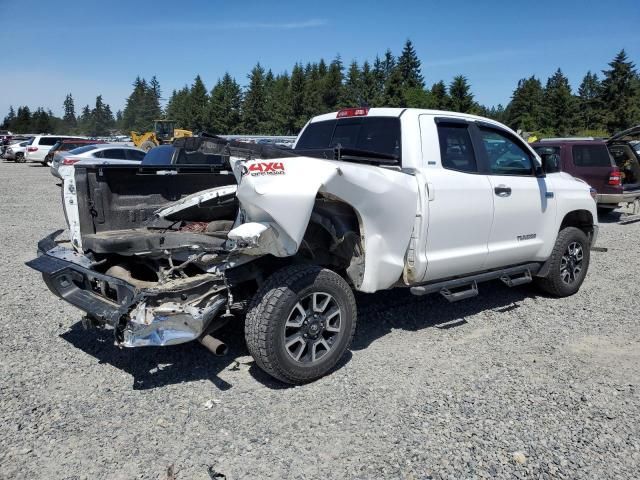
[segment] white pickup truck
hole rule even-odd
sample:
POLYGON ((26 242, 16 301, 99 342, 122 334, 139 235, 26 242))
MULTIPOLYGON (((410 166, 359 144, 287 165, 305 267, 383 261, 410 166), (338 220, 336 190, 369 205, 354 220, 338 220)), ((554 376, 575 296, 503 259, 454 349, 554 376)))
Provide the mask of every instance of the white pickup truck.
POLYGON ((81 246, 54 241, 59 231, 39 242, 39 256, 27 264, 42 273, 50 291, 87 312, 87 323, 114 326, 116 344, 121 346, 168 345, 198 340, 216 354, 227 350, 212 334, 244 307, 246 343, 257 364, 272 376, 289 383, 307 383, 327 373, 347 351, 356 327, 356 304, 352 290, 367 292, 406 286, 416 295, 439 293, 452 302, 478 295, 478 282, 499 278, 510 287, 533 281, 553 296, 568 296, 579 290, 589 267, 590 249, 598 234, 595 193, 586 183, 562 172, 545 175, 538 155, 510 129, 492 120, 458 113, 412 109, 354 108, 315 117, 303 129, 292 149, 245 145, 216 138, 182 139, 182 148, 219 155, 220 165, 154 167, 88 166, 75 169, 81 246))

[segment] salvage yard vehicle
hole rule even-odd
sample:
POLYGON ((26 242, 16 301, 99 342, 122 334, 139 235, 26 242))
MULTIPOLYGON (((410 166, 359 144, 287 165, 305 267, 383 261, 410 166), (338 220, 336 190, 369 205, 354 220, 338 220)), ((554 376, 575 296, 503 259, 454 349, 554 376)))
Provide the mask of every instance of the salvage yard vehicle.
POLYGON ((79 137, 59 135, 37 135, 30 139, 24 156, 22 161, 33 162, 40 162, 45 166, 49 165, 45 162, 45 158, 50 149, 61 139, 81 139, 85 137, 79 137))
POLYGON ((590 138, 569 138, 555 139, 551 138, 539 141, 531 145, 542 159, 546 173, 560 170, 583 180, 596 190, 598 209, 604 213, 612 211, 626 200, 632 200, 640 195, 640 185, 624 182, 622 173, 610 153, 606 141, 590 138))
POLYGON ((94 160, 98 163, 116 163, 124 161, 131 162, 141 162, 145 155, 145 152, 137 148, 119 144, 109 144, 102 141, 93 141, 95 142, 82 145, 67 151, 63 151, 57 152, 53 159, 50 169, 51 174, 55 177, 63 179, 61 170, 66 166, 71 166, 81 161, 94 160))
POLYGON ((136 147, 140 148, 146 152, 157 146, 172 143, 175 139, 194 136, 192 131, 175 128, 176 122, 172 120, 154 120, 154 130, 142 133, 132 131, 130 134, 131 140, 136 147))
POLYGON ((539 156, 517 135, 499 122, 471 115, 427 110, 388 108, 351 108, 313 118, 303 129, 292 150, 266 145, 244 145, 215 138, 195 138, 187 148, 222 155, 223 165, 101 166, 76 166, 75 181, 81 242, 56 241, 60 230, 38 242, 38 257, 26 264, 41 273, 50 291, 87 313, 85 324, 113 327, 116 345, 126 347, 171 345, 196 340, 217 353, 225 346, 211 335, 244 308, 246 345, 260 368, 281 381, 300 385, 328 374, 348 349, 356 328, 356 304, 353 291, 370 292, 404 286, 416 295, 438 293, 451 302, 478 296, 478 282, 499 279, 510 287, 535 281, 546 293, 564 298, 579 290, 589 267, 590 251, 598 232, 596 205, 589 185, 563 172, 545 174, 539 156))
POLYGON ((53 169, 57 169, 56 163, 59 163, 65 153, 80 147, 83 146, 95 144, 104 144, 105 142, 100 140, 84 139, 62 139, 57 142, 52 147, 46 155, 43 164, 50 165, 53 173, 53 169))
POLYGON ((10 144, 3 155, 2 158, 9 160, 12 160, 18 163, 22 163, 24 158, 25 153, 28 146, 28 140, 24 141, 10 144))

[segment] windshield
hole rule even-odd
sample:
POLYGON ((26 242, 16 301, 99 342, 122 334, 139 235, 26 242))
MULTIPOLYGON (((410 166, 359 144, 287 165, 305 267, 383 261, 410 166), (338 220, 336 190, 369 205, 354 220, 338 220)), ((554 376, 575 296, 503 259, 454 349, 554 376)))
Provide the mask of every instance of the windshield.
POLYGON ((396 117, 358 117, 315 122, 308 125, 301 135, 294 150, 333 149, 340 144, 341 148, 359 150, 391 156, 399 160, 401 153, 401 142, 400 119, 396 117))
POLYGON ((95 149, 99 147, 96 145, 88 145, 86 146, 79 147, 69 151, 70 154, 76 155, 84 153, 95 149))
POLYGON ((142 161, 142 165, 171 165, 173 156, 176 149, 170 145, 164 145, 155 147, 148 151, 144 157, 142 161))

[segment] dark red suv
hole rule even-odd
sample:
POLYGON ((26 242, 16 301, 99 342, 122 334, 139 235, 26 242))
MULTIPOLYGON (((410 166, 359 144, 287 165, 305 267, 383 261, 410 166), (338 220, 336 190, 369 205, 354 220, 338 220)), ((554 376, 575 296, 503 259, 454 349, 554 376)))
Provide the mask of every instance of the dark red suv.
MULTIPOLYGON (((629 170, 628 166, 623 166, 623 172, 610 153, 610 146, 605 140, 586 138, 567 138, 565 139, 546 139, 536 142, 531 145, 542 159, 544 168, 547 173, 562 171, 585 181, 597 191, 598 209, 606 211, 610 211, 618 207, 621 202, 629 202, 640 195, 640 185, 638 185, 636 167, 629 170)), ((636 166, 640 167, 636 161, 636 166)))

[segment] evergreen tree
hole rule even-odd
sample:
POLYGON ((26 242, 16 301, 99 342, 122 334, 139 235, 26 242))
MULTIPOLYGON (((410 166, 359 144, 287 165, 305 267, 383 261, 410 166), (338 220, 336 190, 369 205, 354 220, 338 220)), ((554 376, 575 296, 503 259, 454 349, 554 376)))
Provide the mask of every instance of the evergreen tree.
POLYGON ((181 128, 186 128, 195 132, 202 132, 206 130, 208 121, 209 111, 209 97, 205 86, 199 74, 196 76, 189 92, 188 103, 188 108, 190 115, 190 121, 188 126, 181 128))
POLYGON ((405 107, 406 105, 404 94, 404 87, 401 69, 394 69, 386 81, 384 91, 384 97, 383 106, 388 107, 405 107))
POLYGON ((305 78, 304 71, 301 65, 296 63, 293 68, 291 75, 289 89, 289 95, 291 106, 291 124, 288 126, 291 128, 291 132, 299 132, 308 120, 305 116, 305 78))
POLYGON ((66 133, 70 132, 77 127, 77 122, 74 103, 71 93, 67 94, 63 104, 63 127, 66 133))
POLYGON ((353 61, 350 65, 347 74, 343 90, 343 96, 340 104, 345 107, 354 107, 361 106, 364 104, 361 74, 357 61, 353 61))
POLYGON ((506 116, 507 124, 515 130, 521 130, 529 132, 539 131, 543 125, 543 89, 540 80, 532 76, 532 77, 520 80, 512 96, 512 99, 506 110, 506 116))
POLYGON ((396 68, 400 70, 403 86, 405 90, 410 89, 424 89, 424 81, 420 69, 421 63, 411 41, 407 40, 404 46, 402 53, 398 59, 396 68))
POLYGON ((30 110, 28 106, 23 106, 18 108, 15 119, 12 125, 12 129, 13 133, 42 133, 40 132, 32 131, 32 123, 31 114, 30 110))
POLYGON ((2 124, 2 129, 5 129, 12 130, 12 126, 15 121, 16 115, 13 106, 10 106, 9 112, 8 113, 5 117, 2 124))
POLYGON ((288 74, 286 73, 277 76, 271 81, 267 80, 267 97, 266 106, 267 118, 263 124, 265 133, 274 135, 293 134, 293 126, 291 104, 291 98, 289 94, 290 82, 288 74))
POLYGON ((371 101, 371 105, 376 107, 384 105, 384 92, 386 81, 387 80, 384 62, 383 62, 377 54, 373 65, 372 74, 374 85, 374 93, 371 101))
POLYGON ((624 48, 616 56, 613 61, 609 63, 610 69, 603 71, 604 77, 602 84, 602 98, 607 112, 606 125, 611 134, 628 128, 640 121, 640 93, 638 89, 638 79, 634 64, 628 59, 624 48))
POLYGON ((251 134, 260 134, 259 128, 263 125, 266 118, 267 113, 265 109, 266 105, 265 80, 265 69, 258 63, 252 70, 248 77, 249 79, 249 85, 245 94, 242 109, 242 126, 244 133, 251 134))
POLYGON ((340 56, 337 56, 331 63, 328 68, 326 76, 322 79, 322 105, 325 112, 336 110, 342 97, 343 65, 340 56))
POLYGON ((475 104, 473 95, 470 90, 470 86, 466 78, 462 75, 457 75, 452 81, 449 88, 450 108, 452 111, 464 113, 470 113, 474 112, 476 104, 475 104))
POLYGON ((240 86, 229 73, 225 73, 221 81, 220 79, 212 90, 210 95, 209 132, 217 134, 232 134, 239 133, 240 123, 240 117, 242 98, 242 94, 240 86))
POLYGON ((567 136, 571 134, 575 129, 577 113, 575 99, 572 94, 570 85, 568 80, 559 67, 556 72, 548 79, 543 96, 543 127, 546 132, 552 135, 567 136))
POLYGON ((366 106, 373 107, 379 95, 375 73, 368 61, 364 61, 363 65, 360 77, 361 77, 361 87, 362 105, 366 106))
POLYGON ((39 107, 31 116, 30 128, 36 133, 44 133, 42 134, 52 133, 52 126, 50 118, 47 112, 45 112, 43 108, 39 107))
POLYGON ((583 79, 578 91, 578 123, 582 130, 587 131, 598 131, 605 129, 604 118, 605 114, 602 99, 602 86, 596 74, 589 71, 583 79))
POLYGON ((312 117, 322 112, 328 112, 323 105, 323 100, 322 96, 323 92, 323 85, 326 75, 321 78, 318 64, 306 64, 304 72, 305 81, 304 92, 304 120, 302 124, 312 117))
POLYGON ((431 108, 438 110, 448 110, 450 107, 450 100, 447 92, 447 88, 443 80, 433 84, 431 88, 430 94, 431 108))
POLYGON ((177 127, 186 129, 190 127, 191 121, 191 115, 189 103, 190 92, 189 87, 185 85, 182 89, 178 90, 174 89, 171 96, 168 101, 166 108, 166 115, 167 119, 175 121, 177 127))

